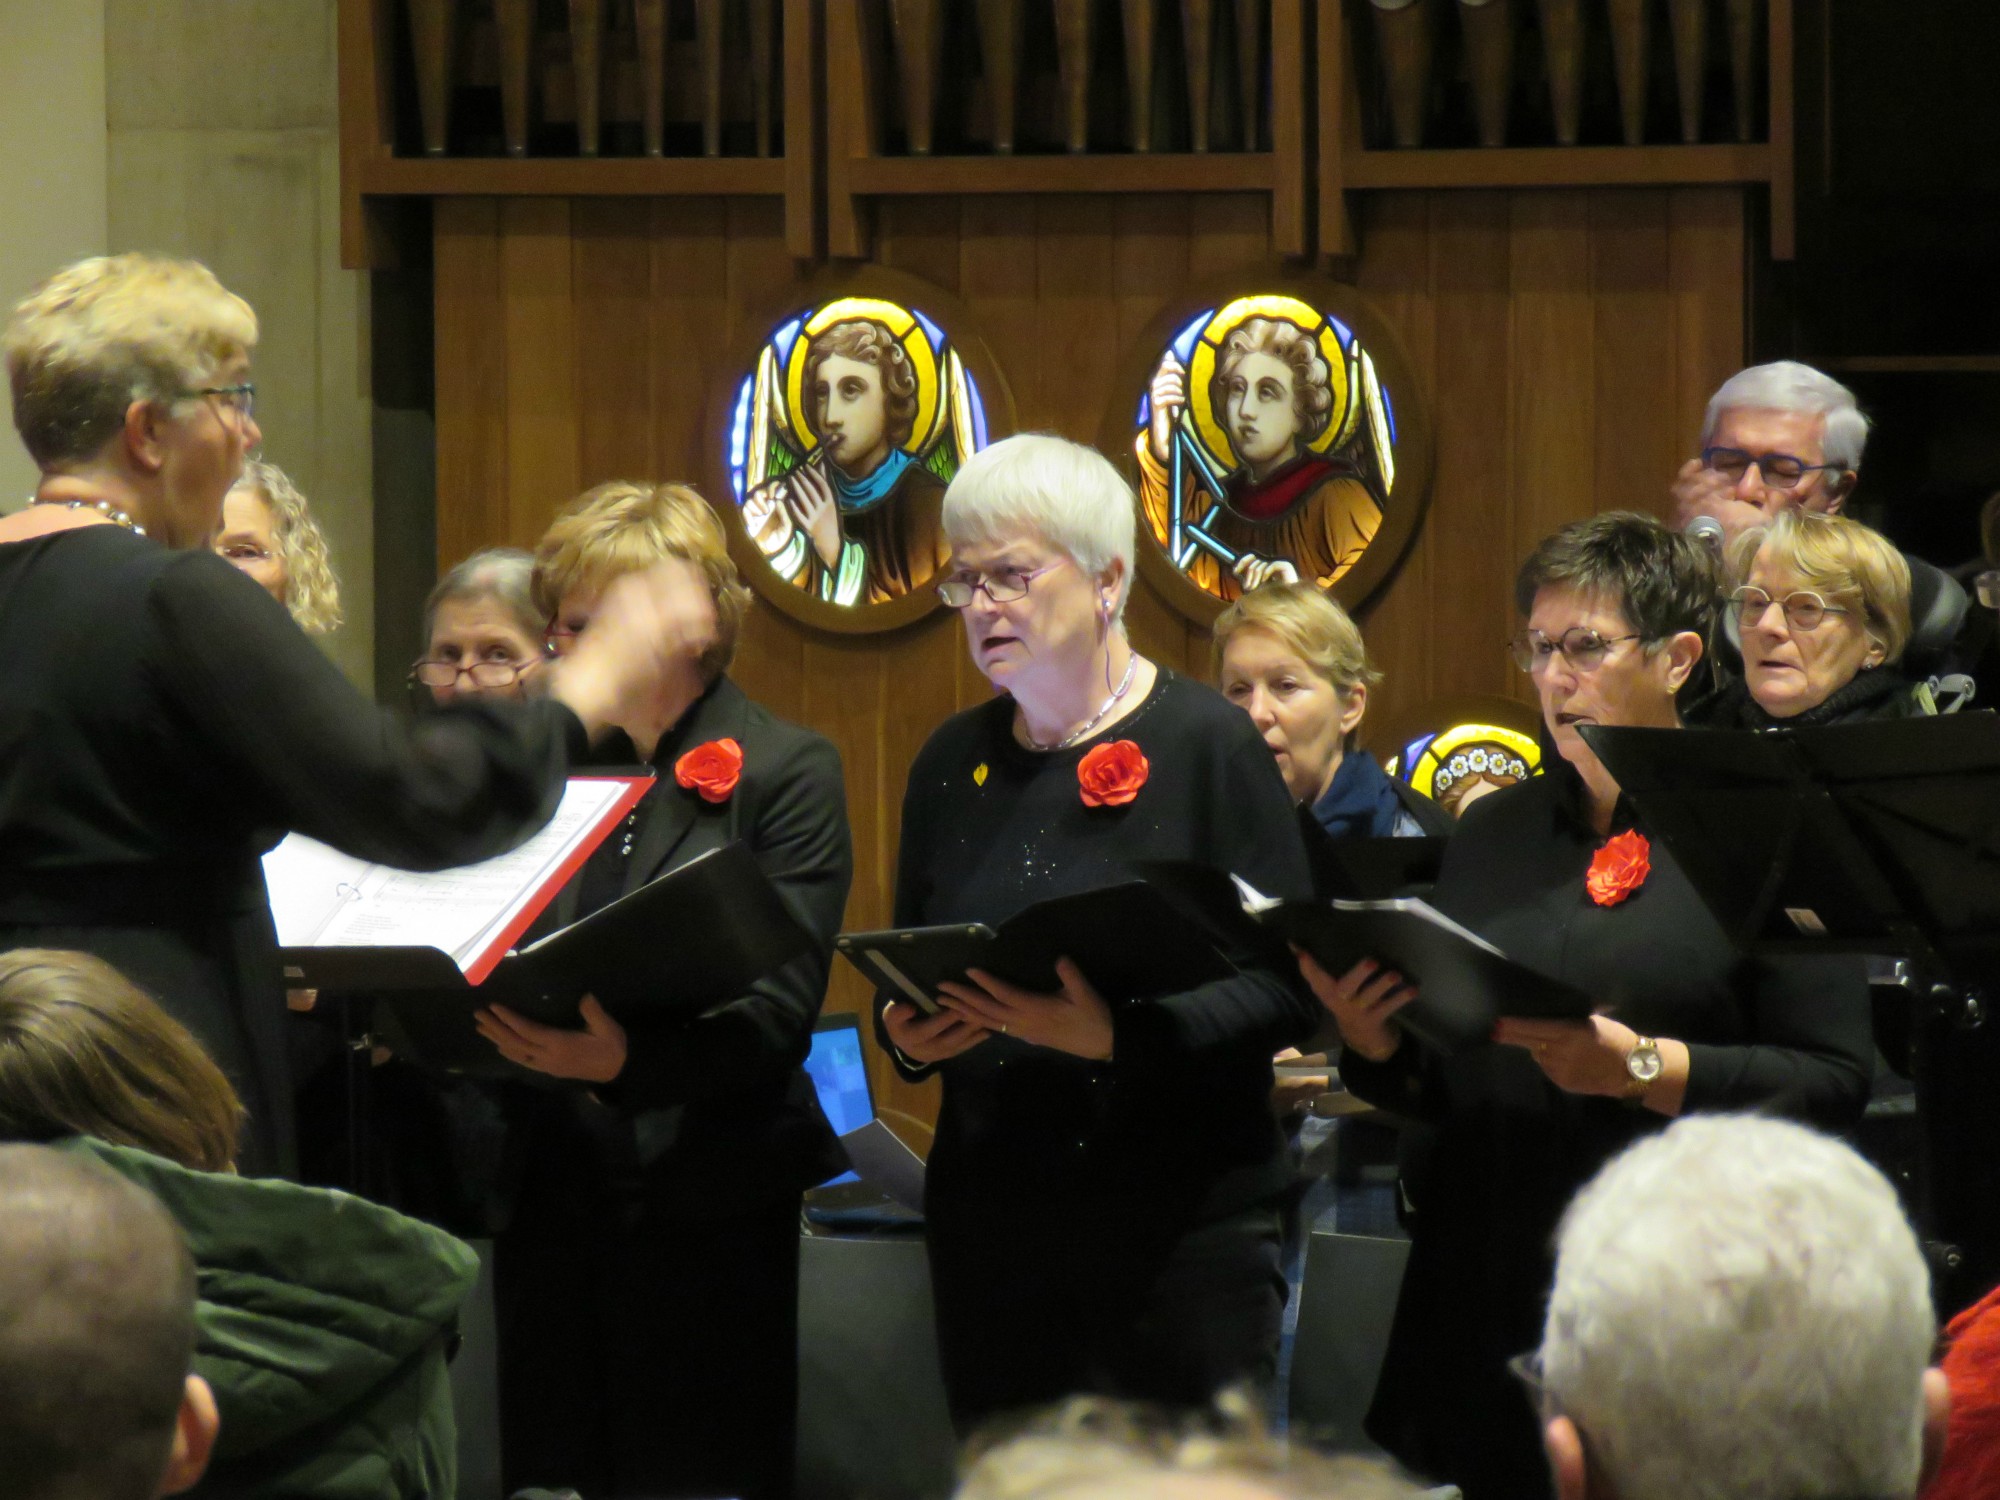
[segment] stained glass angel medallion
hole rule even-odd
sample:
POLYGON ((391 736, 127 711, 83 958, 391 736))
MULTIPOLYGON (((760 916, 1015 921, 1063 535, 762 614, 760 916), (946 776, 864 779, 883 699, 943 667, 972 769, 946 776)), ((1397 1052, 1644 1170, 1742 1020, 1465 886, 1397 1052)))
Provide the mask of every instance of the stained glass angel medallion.
POLYGON ((1208 310, 1187 325, 1162 354, 1138 407, 1135 443, 1145 524, 1176 570, 1206 594, 1225 602, 1268 581, 1308 581, 1330 590, 1361 560, 1397 499, 1397 426, 1391 398, 1368 350, 1344 322, 1290 296, 1254 295, 1208 310))
POLYGON ((854 608, 891 601, 927 588, 948 555, 941 526, 942 493, 962 462, 987 443, 986 417, 976 384, 941 327, 920 311, 880 299, 847 296, 787 320, 762 347, 732 406, 729 457, 731 483, 745 531, 777 577, 826 604, 854 608))

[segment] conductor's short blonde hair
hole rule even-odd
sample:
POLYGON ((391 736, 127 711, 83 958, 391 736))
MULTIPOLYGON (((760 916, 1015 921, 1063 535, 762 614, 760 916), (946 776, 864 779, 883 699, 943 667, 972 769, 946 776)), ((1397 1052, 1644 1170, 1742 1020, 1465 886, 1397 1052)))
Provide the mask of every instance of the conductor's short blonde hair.
POLYGON ((1360 631, 1346 611, 1314 583, 1299 582, 1267 584, 1240 597, 1218 617, 1212 629, 1211 674, 1219 681, 1229 640, 1245 629, 1261 631, 1277 640, 1343 694, 1356 687, 1374 687, 1382 676, 1371 664, 1360 631))
POLYGON ((551 620, 565 597, 580 592, 596 594, 617 577, 675 557, 692 562, 700 568, 714 597, 718 636, 699 663, 707 681, 721 677, 731 662, 751 596, 728 553, 725 531, 708 502, 693 488, 684 484, 613 481, 584 492, 555 520, 536 548, 532 586, 535 604, 551 620))
POLYGON ((3 342, 16 427, 32 458, 45 470, 97 456, 121 429, 130 404, 139 400, 172 404, 213 381, 226 364, 249 353, 258 340, 258 324, 253 310, 198 262, 139 253, 84 259, 52 275, 15 308, 3 342))
POLYGON ((1765 525, 1742 532, 1730 546, 1729 559, 1732 586, 1743 586, 1759 560, 1789 572, 1803 589, 1819 593, 1830 603, 1858 611, 1866 634, 1882 648, 1884 665, 1899 660, 1912 632, 1910 568, 1906 559, 1887 539, 1866 524, 1845 516, 1787 508, 1765 525))

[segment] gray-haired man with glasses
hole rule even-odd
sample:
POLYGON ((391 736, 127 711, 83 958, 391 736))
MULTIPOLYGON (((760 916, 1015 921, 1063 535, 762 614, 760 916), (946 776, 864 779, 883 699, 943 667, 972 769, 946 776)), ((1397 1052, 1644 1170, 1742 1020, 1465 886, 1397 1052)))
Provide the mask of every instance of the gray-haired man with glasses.
POLYGON ((1726 541, 1788 507, 1838 514, 1856 484, 1870 425, 1850 389, 1805 364, 1783 361, 1744 369, 1725 382, 1711 398, 1706 411, 1699 456, 1688 460, 1674 480, 1672 525, 1688 531, 1704 516, 1718 522, 1726 541))

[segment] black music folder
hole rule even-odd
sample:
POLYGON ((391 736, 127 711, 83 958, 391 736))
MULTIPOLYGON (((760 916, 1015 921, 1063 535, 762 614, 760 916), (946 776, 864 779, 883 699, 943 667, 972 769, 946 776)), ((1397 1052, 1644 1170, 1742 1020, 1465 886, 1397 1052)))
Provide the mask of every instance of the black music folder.
POLYGON ((1142 866, 1148 879, 1170 894, 1183 911, 1228 943, 1261 944, 1261 951, 1288 963, 1290 947, 1296 945, 1337 976, 1367 957, 1401 973, 1418 989, 1418 998, 1398 1013, 1407 1030, 1445 1051, 1486 1040, 1500 1017, 1583 1020, 1596 1008, 1592 996, 1507 957, 1502 951, 1415 897, 1369 901, 1275 900, 1263 897, 1224 872, 1192 863, 1164 862, 1142 866))
POLYGON ((1440 837, 1332 837, 1307 808, 1301 810, 1300 822, 1315 892, 1325 897, 1352 900, 1379 900, 1420 893, 1437 882, 1447 839, 1440 837))
POLYGON ((1238 972, 1204 931, 1188 923, 1183 912, 1146 883, 1135 881, 1032 904, 996 927, 972 923, 842 934, 837 949, 874 985, 935 1015, 938 986, 944 981, 961 981, 974 966, 1037 993, 1057 990, 1056 959, 1070 957, 1100 994, 1115 1002, 1177 993, 1238 972))
MULTIPOLYGON (((378 999, 389 1020, 383 1030, 423 1064, 460 1071, 511 1074, 516 1072, 475 1029, 473 1012, 496 1001, 545 1025, 577 1026, 581 996, 593 995, 620 1021, 689 1018, 744 994, 754 982, 811 950, 814 941, 740 841, 692 860, 594 913, 504 958, 483 985, 468 985, 448 961, 436 973, 443 982, 418 991, 397 987, 378 999)), ((355 950, 324 950, 336 964, 355 950)))
POLYGON ((1988 711, 1765 732, 1584 727, 1584 736, 1644 818, 1648 832, 1666 845, 1731 939, 1746 949, 1944 954, 1990 950, 2000 938, 2000 719, 1988 711))

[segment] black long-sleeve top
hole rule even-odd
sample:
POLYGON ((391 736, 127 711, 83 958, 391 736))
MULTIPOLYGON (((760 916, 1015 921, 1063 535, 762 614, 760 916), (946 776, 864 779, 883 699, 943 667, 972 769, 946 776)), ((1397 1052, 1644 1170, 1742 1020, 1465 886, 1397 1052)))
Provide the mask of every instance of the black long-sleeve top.
POLYGON ((0 546, 0 942, 85 948, 124 970, 191 1028, 234 1081, 251 1113, 245 1168, 279 1170, 290 1161, 290 1106, 279 978, 259 855, 285 830, 298 830, 362 857, 412 868, 450 867, 505 851, 544 823, 558 802, 569 757, 588 748, 576 716, 558 705, 462 707, 407 725, 367 703, 261 588, 211 553, 171 551, 121 528, 98 525, 0 546))
MULTIPOLYGON (((1019 746, 1012 733, 1013 701, 1003 696, 946 720, 913 764, 904 806, 895 906, 899 927, 969 921, 996 924, 1037 901, 1133 879, 1139 860, 1193 859, 1240 875, 1267 894, 1303 897, 1311 886, 1291 800, 1273 760, 1244 715, 1209 689, 1161 668, 1156 685, 1134 713, 1070 750, 1038 754, 1019 746), (1077 765, 1091 748, 1123 739, 1137 743, 1150 765, 1145 783, 1125 806, 1091 808, 1080 800, 1077 765)), ((997 1035, 941 1066, 945 1093, 927 1183, 930 1217, 1003 1216, 1069 1202, 1110 1214, 1141 1212, 1190 1220, 1229 1212, 1283 1189, 1288 1174, 1269 1104, 1272 1052, 1310 1033, 1317 1011, 1292 977, 1250 965, 1234 977, 1147 1002, 1113 994, 1114 1056, 1099 1064, 997 1035)))

